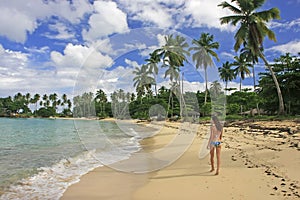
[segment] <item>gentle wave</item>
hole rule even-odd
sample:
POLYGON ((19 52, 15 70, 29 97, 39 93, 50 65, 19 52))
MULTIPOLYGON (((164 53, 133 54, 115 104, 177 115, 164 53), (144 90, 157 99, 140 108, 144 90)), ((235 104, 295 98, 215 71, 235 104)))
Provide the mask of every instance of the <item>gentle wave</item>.
POLYGON ((139 138, 133 137, 126 142, 116 148, 112 146, 109 151, 103 151, 97 152, 96 150, 92 150, 86 151, 76 157, 63 159, 57 163, 50 167, 43 167, 38 169, 39 172, 35 175, 29 178, 23 179, 16 184, 9 187, 5 192, 0 198, 2 200, 12 199, 17 200, 31 199, 54 200, 61 198, 63 194, 69 186, 75 183, 79 182, 81 176, 89 172, 98 167, 104 166, 102 163, 109 164, 107 165, 123 160, 128 159, 132 153, 136 152, 140 150, 139 138))

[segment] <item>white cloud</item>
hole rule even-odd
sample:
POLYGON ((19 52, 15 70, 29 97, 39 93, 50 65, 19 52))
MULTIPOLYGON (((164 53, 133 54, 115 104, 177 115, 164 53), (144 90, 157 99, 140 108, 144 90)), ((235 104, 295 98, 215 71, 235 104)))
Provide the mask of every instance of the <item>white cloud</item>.
POLYGON ((13 95, 18 92, 27 93, 27 92, 34 93, 43 93, 52 92, 56 89, 60 88, 65 85, 66 81, 62 79, 60 80, 55 80, 55 71, 47 70, 34 70, 30 64, 29 56, 21 52, 13 51, 5 49, 0 44, 0 57, 1 55, 0 64, 0 96, 4 96, 13 95))
POLYGON ((236 53, 228 52, 221 52, 220 56, 221 54, 221 57, 228 59, 233 59, 234 57, 235 55, 236 57, 236 53))
POLYGON ((61 22, 57 22, 56 24, 52 24, 48 25, 49 29, 56 33, 49 33, 49 32, 44 34, 44 36, 51 39, 66 40, 74 39, 75 37, 75 31, 71 29, 72 28, 66 26, 65 24, 61 22))
POLYGON ((282 22, 275 21, 271 21, 269 24, 271 29, 276 28, 281 30, 279 31, 290 31, 299 32, 300 30, 300 18, 290 21, 282 22))
POLYGON ((108 56, 106 56, 102 54, 93 48, 90 48, 86 46, 78 45, 68 44, 64 50, 63 54, 59 52, 55 51, 51 52, 51 58, 57 68, 58 72, 59 73, 63 73, 67 74, 69 73, 74 75, 75 74, 81 69, 79 68, 96 69, 105 68, 110 66, 112 64, 113 60, 108 56))
POLYGON ((24 43, 27 38, 27 33, 32 34, 39 25, 38 21, 42 21, 54 16, 65 19, 72 23, 79 23, 82 18, 83 18, 85 13, 91 12, 91 6, 87 0, 74 0, 72 4, 69 3, 69 1, 50 1, 47 3, 41 0, 28 0, 24 1, 16 0, 10 1, 0 1, 1 18, 0 19, 0 35, 2 35, 13 41, 24 43))
POLYGON ((224 16, 231 15, 233 14, 227 10, 217 6, 224 0, 190 0, 185 4, 184 15, 187 16, 191 16, 191 24, 187 24, 193 27, 200 27, 217 28, 223 30, 234 30, 234 28, 229 25, 221 25, 219 19, 224 16))
POLYGON ((141 21, 145 25, 152 25, 162 28, 179 28, 191 26, 194 27, 202 27, 217 28, 223 30, 227 30, 231 31, 235 29, 235 28, 229 25, 221 25, 219 19, 221 17, 232 14, 229 10, 223 9, 217 6, 224 0, 190 0, 186 1, 182 0, 118 0, 119 3, 122 9, 123 9, 128 13, 128 17, 133 20, 141 21))
POLYGON ((110 94, 117 90, 122 89, 126 92, 135 92, 135 88, 133 86, 133 77, 134 79, 133 69, 127 67, 119 66, 114 69, 115 70, 110 71, 104 70, 101 71, 101 76, 99 76, 97 83, 97 85, 95 85, 95 89, 102 89, 106 92, 104 93, 110 94))
POLYGON ((18 42, 24 43, 26 39, 28 33, 26 32, 31 33, 36 29, 37 25, 36 21, 29 16, 28 16, 24 13, 12 10, 11 10, 7 8, 0 7, 1 11, 0 26, 0 34, 6 36, 7 38, 12 40, 18 42))
POLYGON ((293 40, 295 41, 291 41, 285 44, 274 46, 268 49, 265 50, 268 51, 274 51, 279 52, 285 54, 283 53, 287 53, 296 54, 300 52, 300 40, 293 40))
POLYGON ((138 67, 139 69, 140 65, 135 61, 129 60, 130 59, 125 59, 125 63, 129 65, 128 66, 132 67, 130 68, 134 68, 138 67))
MULTIPOLYGON (((113 62, 110 57, 102 54, 90 47, 68 44, 63 53, 60 53, 55 51, 51 52, 52 63, 46 62, 41 64, 44 66, 34 66, 28 55, 21 52, 13 51, 5 49, 0 45, 0 96, 4 96, 13 95, 18 92, 27 93, 27 92, 34 93, 47 94, 55 92, 63 91, 69 95, 72 95, 72 90, 79 81, 78 78, 79 73, 88 73, 87 79, 83 81, 87 83, 91 82, 100 76, 102 70, 113 62), (50 66, 55 66, 55 68, 50 66)), ((46 46, 43 51, 48 51, 46 46)))
POLYGON ((130 18, 130 19, 140 21, 145 25, 148 26, 154 26, 152 25, 162 28, 168 28, 173 26, 174 24, 173 15, 177 15, 175 11, 170 5, 175 6, 181 3, 182 5, 182 0, 178 1, 170 1, 144 0, 120 0, 118 1, 120 5, 128 14, 130 18))
POLYGON ((94 12, 89 19, 89 26, 90 26, 88 30, 83 30, 82 33, 84 39, 88 41, 91 41, 102 38, 114 33, 123 33, 128 31, 127 18, 126 13, 125 13, 116 6, 118 5, 114 2, 100 1, 95 1, 94 4, 94 12))

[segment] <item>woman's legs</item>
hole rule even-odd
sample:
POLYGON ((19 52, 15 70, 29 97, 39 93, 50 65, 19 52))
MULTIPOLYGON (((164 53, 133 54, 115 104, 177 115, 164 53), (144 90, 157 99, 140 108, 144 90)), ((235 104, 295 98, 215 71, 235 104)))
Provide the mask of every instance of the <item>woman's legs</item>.
POLYGON ((210 172, 213 172, 214 170, 214 150, 215 148, 211 146, 210 153, 210 158, 211 168, 210 172))
POLYGON ((221 146, 217 146, 219 147, 216 147, 216 151, 217 163, 217 168, 216 175, 220 174, 219 173, 220 163, 221 162, 220 159, 221 146))

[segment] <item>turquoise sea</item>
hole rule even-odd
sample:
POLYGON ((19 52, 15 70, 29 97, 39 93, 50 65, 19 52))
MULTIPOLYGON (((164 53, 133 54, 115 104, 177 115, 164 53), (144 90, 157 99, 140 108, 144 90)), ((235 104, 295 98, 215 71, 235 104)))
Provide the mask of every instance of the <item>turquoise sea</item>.
POLYGON ((128 158, 132 153, 140 150, 140 146, 138 142, 141 138, 128 134, 132 128, 130 127, 125 131, 115 123, 95 120, 75 120, 53 119, 22 119, 0 118, 0 199, 59 199, 68 186, 79 181, 79 178, 83 175, 97 167, 103 166, 103 163, 111 163, 128 158), (112 148, 117 146, 118 148, 112 148))

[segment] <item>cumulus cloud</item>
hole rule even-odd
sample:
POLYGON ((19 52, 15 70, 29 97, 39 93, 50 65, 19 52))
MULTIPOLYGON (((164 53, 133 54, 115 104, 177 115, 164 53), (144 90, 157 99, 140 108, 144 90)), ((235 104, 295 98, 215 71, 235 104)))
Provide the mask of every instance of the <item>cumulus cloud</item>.
POLYGON ((272 51, 279 52, 283 54, 285 53, 289 53, 296 54, 300 52, 300 40, 293 40, 295 41, 291 41, 285 44, 274 46, 268 49, 265 50, 268 51, 272 51))
POLYGON ((84 39, 88 41, 92 41, 97 39, 102 38, 114 33, 123 33, 128 31, 127 18, 125 13, 116 6, 118 5, 114 2, 102 1, 97 1, 95 2, 94 3, 94 12, 90 17, 88 22, 89 26, 88 30, 83 30, 82 33, 84 39))
POLYGON ((162 28, 168 28, 173 26, 174 24, 173 16, 177 15, 174 8, 171 7, 176 7, 177 5, 182 4, 182 0, 166 1, 158 0, 160 1, 154 0, 119 0, 118 2, 122 8, 123 9, 128 13, 130 19, 142 22, 144 25, 149 26, 154 26, 152 25, 162 28))
POLYGON ((234 28, 228 25, 221 25, 219 19, 224 16, 231 15, 233 14, 227 10, 217 6, 223 1, 221 0, 191 0, 186 2, 184 10, 184 15, 186 16, 190 16, 190 23, 189 25, 193 27, 200 27, 217 28, 223 30, 233 30, 234 28))
POLYGON ((55 72, 50 70, 37 70, 33 69, 31 65, 29 65, 30 62, 29 55, 21 52, 8 50, 3 48, 0 44, 0 54, 1 58, 0 63, 0 96, 4 96, 13 95, 18 92, 27 93, 27 92, 34 93, 38 92, 39 93, 53 92, 53 88, 54 89, 61 87, 60 83, 67 83, 62 79, 54 81, 55 72), (55 86, 51 84, 55 82, 55 86))
POLYGON ((80 68, 95 69, 105 68, 110 66, 113 62, 113 60, 108 56, 101 53, 97 51, 93 48, 90 48, 86 46, 78 45, 74 45, 69 43, 66 47, 62 53, 56 51, 52 51, 51 54, 51 58, 57 68, 59 74, 60 73, 66 73, 66 75, 69 71, 72 75, 80 70, 80 68))
POLYGON ((223 30, 233 30, 234 28, 228 25, 221 25, 219 21, 219 17, 225 16, 231 14, 228 10, 223 9, 217 6, 223 0, 190 0, 188 1, 180 0, 120 0, 118 2, 122 7, 128 14, 130 19, 140 21, 145 25, 154 25, 161 28, 180 28, 189 26, 196 27, 200 27, 217 28, 223 30))
POLYGON ((32 34, 39 25, 41 21, 49 19, 52 16, 57 16, 58 18, 62 18, 69 21, 71 23, 79 23, 82 18, 83 18, 85 13, 91 12, 91 6, 87 0, 84 1, 80 0, 74 0, 71 5, 68 1, 47 1, 47 2, 40 0, 29 0, 25 1, 14 0, 10 1, 0 1, 1 18, 0 19, 0 35, 4 36, 13 41, 23 43, 27 40, 27 34, 32 34))

